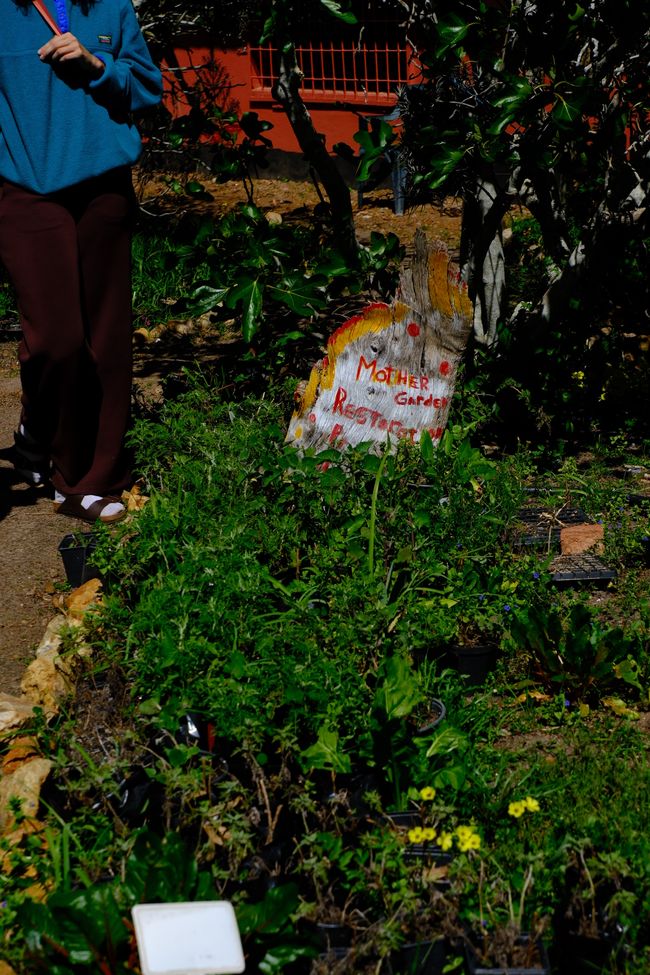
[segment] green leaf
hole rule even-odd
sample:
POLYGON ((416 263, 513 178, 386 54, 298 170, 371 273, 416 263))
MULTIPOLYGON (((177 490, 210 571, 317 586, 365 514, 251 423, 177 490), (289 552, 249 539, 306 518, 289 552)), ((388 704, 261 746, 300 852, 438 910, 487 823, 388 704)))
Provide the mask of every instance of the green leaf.
POLYGON ((341 4, 335 0, 321 0, 322 5, 334 16, 339 19, 348 24, 357 24, 357 17, 350 11, 345 11, 341 9, 341 4))
POLYGON ((446 767, 436 774, 433 780, 434 787, 439 789, 450 787, 456 791, 460 790, 465 782, 467 775, 466 769, 461 765, 455 765, 446 767))
POLYGON ((473 24, 471 21, 464 21, 454 15, 448 22, 439 22, 437 25, 437 32, 440 42, 435 50, 436 57, 441 57, 450 50, 456 48, 462 43, 473 24))
POLYGON ((297 314, 303 316, 310 316, 316 311, 324 309, 327 304, 323 296, 323 287, 319 284, 315 284, 298 273, 287 275, 278 283, 267 288, 268 295, 279 303, 284 304, 297 314))
POLYGON ((138 704, 138 712, 143 715, 149 716, 160 713, 161 708, 160 701, 155 698, 148 698, 138 704))
POLYGON ((203 184, 196 180, 190 180, 186 182, 184 189, 186 193, 191 196, 201 199, 212 199, 211 193, 207 192, 203 184))
POLYGON ((414 558, 414 553, 412 545, 407 545, 400 548, 395 557, 395 564, 407 564, 413 562, 414 558))
POLYGON ((385 715, 388 720, 406 718, 423 698, 417 680, 409 663, 403 657, 395 656, 386 659, 383 667, 385 676, 383 681, 377 689, 375 701, 376 705, 385 715))
POLYGON ((571 123, 582 116, 582 109, 581 105, 564 100, 566 99, 557 98, 552 110, 553 117, 557 120, 564 123, 571 123))
POLYGON ((291 883, 269 889, 261 902, 253 904, 236 904, 236 911, 238 926, 242 935, 259 934, 271 934, 281 932, 291 919, 291 915, 297 910, 299 904, 298 889, 295 884, 291 883))
POLYGON ((469 741, 467 735, 463 732, 450 726, 444 726, 438 733, 430 745, 426 755, 427 759, 436 755, 447 755, 456 752, 465 752, 469 746, 469 741))
POLYGON ((198 749, 196 745, 189 746, 183 745, 179 745, 171 748, 166 751, 166 757, 172 768, 179 768, 186 764, 190 759, 198 753, 198 749))
POLYGON ((359 183, 367 180, 376 161, 382 157, 397 137, 393 127, 388 123, 382 120, 375 120, 372 124, 370 129, 359 129, 353 136, 354 140, 359 144, 361 152, 359 163, 356 174, 356 178, 359 183))
POLYGON ((238 280, 230 290, 225 302, 228 307, 233 308, 241 306, 243 314, 242 319, 242 334, 245 341, 250 342, 258 330, 262 311, 263 287, 258 278, 251 279, 238 280))
POLYGON ((518 77, 511 77, 505 85, 504 83, 505 93, 492 101, 493 108, 508 108, 513 114, 516 113, 516 109, 532 96, 533 90, 528 80, 518 77))
POLYGON ((643 690, 640 680, 640 668, 637 662, 629 655, 626 659, 615 665, 613 669, 616 677, 637 688, 643 690))
POLYGON ((225 288, 214 287, 207 285, 200 285, 194 292, 192 297, 191 308, 193 314, 201 315, 210 311, 219 306, 231 289, 225 288))
POLYGON ((274 947, 268 950, 265 956, 259 964, 259 971, 266 975, 273 975, 286 971, 287 966, 301 959, 308 959, 315 958, 318 953, 316 949, 306 946, 295 945, 288 944, 274 947))
POLYGON ((282 336, 275 341, 275 347, 281 348, 290 343, 299 341, 305 339, 305 333, 295 330, 283 334, 282 336))
POLYGON ((435 189, 439 188, 447 180, 449 176, 457 167, 464 157, 465 153, 465 149, 445 149, 437 158, 432 159, 431 166, 431 175, 427 181, 430 188, 435 189))
POLYGON ((302 752, 301 757, 308 768, 329 770, 345 774, 351 771, 350 757, 340 750, 338 732, 324 725, 319 729, 317 742, 302 752))
POLYGON ((239 120, 239 124, 242 130, 249 139, 253 140, 260 139, 262 132, 267 131, 273 128, 273 124, 269 121, 260 119, 258 113, 254 111, 243 112, 239 120))
POLYGON ((253 204, 250 204, 242 204, 238 212, 245 218, 254 222, 262 220, 264 215, 260 209, 253 204))
POLYGON ((274 9, 263 25, 259 43, 263 45, 269 42, 274 36, 277 24, 277 11, 274 9))
MULTIPOLYGON (((177 194, 181 194, 183 191, 182 185, 178 179, 174 178, 168 178, 166 181, 167 185, 177 194)), ((182 143, 182 138, 181 140, 179 136, 179 138, 182 143)))
POLYGON ((246 673, 246 659, 243 653, 238 650, 234 650, 226 664, 226 669, 230 676, 237 680, 242 679, 246 673))
POLYGON ((349 264, 345 257, 338 252, 329 252, 326 258, 320 261, 316 269, 318 274, 328 279, 342 276, 349 275, 350 271, 349 264))
POLYGON ((420 440, 420 452, 423 460, 427 463, 434 463, 436 452, 430 434, 426 430, 422 432, 420 440))
POLYGON ((339 464, 341 461, 341 452, 332 448, 328 448, 316 453, 315 459, 319 465, 326 462, 339 464))
POLYGON ((354 138, 364 149, 371 150, 374 148, 385 150, 396 140, 396 132, 390 124, 382 119, 376 119, 372 123, 369 131, 361 129, 355 134, 354 138))

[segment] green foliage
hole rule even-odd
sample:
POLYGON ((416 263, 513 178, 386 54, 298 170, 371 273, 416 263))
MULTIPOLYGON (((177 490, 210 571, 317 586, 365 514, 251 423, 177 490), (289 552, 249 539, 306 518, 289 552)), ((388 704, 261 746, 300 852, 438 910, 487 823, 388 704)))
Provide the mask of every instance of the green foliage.
POLYGON ((633 53, 648 40, 620 16, 609 3, 576 19, 568 8, 542 12, 538 6, 524 6, 511 10, 495 4, 466 3, 461 13, 453 4, 438 4, 435 19, 423 10, 420 19, 433 29, 436 41, 423 56, 435 88, 434 113, 418 136, 419 159, 425 160, 424 150, 432 150, 426 171, 418 177, 436 187, 456 173, 460 163, 476 172, 482 164, 522 165, 527 169, 551 164, 576 177, 581 165, 592 164, 592 176, 604 174, 606 144, 615 148, 616 166, 625 171, 623 129, 635 115, 640 78, 633 53), (576 70, 580 50, 603 31, 609 31, 613 44, 607 57, 621 59, 629 70, 619 92, 621 99, 615 108, 611 103, 611 92, 601 75, 576 70), (436 155, 435 147, 445 148, 442 156, 436 155))
POLYGON ((216 321, 229 322, 234 318, 245 342, 257 346, 298 337, 307 330, 306 320, 312 320, 325 311, 330 300, 337 295, 356 292, 371 281, 387 285, 400 253, 399 241, 393 234, 386 237, 373 233, 369 247, 364 253, 361 269, 352 274, 342 254, 326 244, 321 245, 313 227, 270 223, 258 208, 248 203, 215 224, 208 220, 199 223, 194 240, 175 252, 196 281, 193 296, 183 302, 184 310, 192 314, 212 313, 216 321))
POLYGON ((271 888, 266 894, 263 900, 255 904, 241 905, 237 912, 238 925, 246 948, 249 965, 257 965, 257 970, 265 975, 275 975, 284 971, 288 966, 300 961, 304 962, 316 956, 317 949, 298 937, 293 922, 293 918, 299 906, 298 888, 294 883, 271 888))
POLYGON ((260 43, 283 40, 289 35, 300 32, 304 27, 305 23, 312 24, 318 22, 320 12, 325 11, 336 19, 346 24, 352 25, 357 23, 357 18, 350 8, 349 2, 342 3, 337 0, 312 0, 307 4, 296 4, 294 0, 269 0, 264 11, 266 18, 263 25, 260 43))
POLYGON ((413 195, 428 199, 452 193, 464 199, 460 255, 470 294, 480 307, 485 330, 490 306, 501 356, 491 369, 489 357, 479 357, 476 373, 485 372, 483 390, 491 396, 498 389, 498 405, 514 426, 513 439, 584 436, 586 431, 614 429, 621 422, 643 434, 647 425, 641 390, 647 386, 647 358, 634 340, 640 308, 649 309, 647 278, 647 226, 638 209, 647 196, 648 100, 640 65, 648 58, 648 13, 637 16, 631 2, 543 9, 541 3, 510 5, 472 0, 462 6, 444 1, 412 12, 425 66, 425 83, 407 88, 400 100, 404 129, 401 151, 410 173, 413 195), (497 300, 500 284, 486 260, 486 248, 517 197, 536 219, 515 220, 511 247, 504 252, 504 291, 497 300))
MULTIPOLYGON (((354 925, 355 962, 374 968, 408 940, 488 920, 500 927, 514 914, 520 926, 546 916, 561 930, 569 870, 576 864, 576 849, 588 850, 588 872, 635 947, 648 943, 648 876, 634 858, 648 855, 637 809, 647 807, 650 777, 631 709, 595 710, 605 690, 646 701, 648 613, 638 612, 619 632, 583 606, 587 599, 559 595, 536 558, 513 551, 509 531, 535 463, 529 455, 488 461, 474 443, 472 425, 453 421, 436 451, 429 440, 377 456, 369 446, 302 456, 283 443, 284 411, 272 398, 225 401, 197 379, 186 396, 166 404, 156 421, 138 422, 132 436, 150 500, 136 518, 100 538, 95 557, 106 576, 107 599, 84 629, 105 687, 116 673, 129 711, 104 732, 101 758, 91 729, 76 735, 72 716, 48 727, 46 737, 56 765, 45 835, 28 829, 2 845, 6 906, 0 918, 17 971, 91 972, 106 960, 125 973, 134 947, 127 915, 134 902, 218 897, 234 901, 250 965, 265 973, 306 966, 319 950, 308 922, 345 919, 354 925), (437 658, 438 643, 473 627, 504 643, 501 664, 489 691, 469 691, 437 658), (554 697, 528 693, 543 667, 554 697), (448 717, 432 727, 430 698, 444 699, 448 717), (417 825, 401 828, 388 814, 408 810, 417 825), (31 903, 35 881, 47 891, 43 904, 31 903), (135 782, 143 789, 140 804, 125 801, 135 782), (514 816, 525 796, 540 809, 514 816), (565 708, 565 694, 595 706, 565 708)), ((606 497, 598 482, 567 460, 553 483, 597 513, 606 497)))
POLYGON ((362 185, 368 181, 374 167, 378 160, 382 159, 396 140, 396 134, 390 123, 381 120, 373 120, 370 130, 361 128, 355 133, 354 138, 360 147, 361 159, 356 174, 357 181, 362 185))
POLYGON ((557 610, 530 607, 519 612, 512 621, 511 632, 517 646, 532 653, 533 674, 540 679, 561 687, 569 699, 582 701, 601 693, 619 680, 638 685, 637 670, 631 654, 638 647, 633 638, 625 635, 621 628, 602 627, 587 606, 577 604, 571 607, 567 617, 557 610))
POLYGON ((162 233, 145 221, 142 221, 134 237, 132 249, 133 269, 133 300, 135 324, 147 326, 152 323, 156 324, 172 316, 174 303, 182 296, 192 289, 192 276, 196 274, 196 270, 188 271, 185 259, 187 245, 183 241, 183 232, 180 227, 177 234, 162 233))
POLYGON ((40 971, 62 975, 76 975, 81 972, 109 971, 118 975, 132 970, 130 960, 135 948, 134 940, 127 918, 131 907, 140 902, 173 902, 179 900, 206 899, 210 894, 209 876, 201 873, 177 836, 172 834, 162 840, 153 834, 143 832, 135 836, 131 851, 124 865, 124 877, 74 890, 58 889, 42 903, 27 899, 17 908, 16 919, 21 927, 32 972, 40 971))

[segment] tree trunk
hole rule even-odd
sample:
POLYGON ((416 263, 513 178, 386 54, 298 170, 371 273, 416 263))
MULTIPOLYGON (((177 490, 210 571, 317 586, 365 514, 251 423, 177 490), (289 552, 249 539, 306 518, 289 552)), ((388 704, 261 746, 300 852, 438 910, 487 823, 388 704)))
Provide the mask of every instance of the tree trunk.
POLYGON ((355 232, 350 191, 335 162, 328 152, 322 135, 316 131, 311 117, 299 93, 301 75, 292 45, 277 45, 281 48, 279 75, 274 91, 274 96, 284 109, 299 144, 309 164, 317 174, 329 199, 333 230, 338 244, 351 266, 359 264, 359 246, 355 232))
POLYGON ((470 299, 474 302, 473 328, 476 343, 493 348, 497 340, 497 325, 504 313, 506 281, 502 234, 502 221, 508 206, 507 194, 497 187, 495 179, 488 177, 478 177, 473 192, 466 196, 463 211, 463 220, 461 236, 461 275, 468 283, 470 299))

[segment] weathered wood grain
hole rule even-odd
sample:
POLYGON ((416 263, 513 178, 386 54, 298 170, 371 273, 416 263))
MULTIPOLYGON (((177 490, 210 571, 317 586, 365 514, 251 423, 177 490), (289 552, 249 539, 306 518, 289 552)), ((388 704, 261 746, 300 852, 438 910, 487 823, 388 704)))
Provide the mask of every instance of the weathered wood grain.
POLYGON ((434 443, 440 440, 446 426, 458 368, 472 327, 473 308, 456 266, 450 263, 445 245, 439 241, 429 242, 423 232, 417 232, 413 260, 401 270, 399 293, 391 304, 373 304, 339 328, 328 340, 326 357, 313 367, 310 378, 300 393, 286 439, 304 449, 342 448, 370 440, 382 448, 387 442, 394 446, 403 438, 418 443, 424 431, 428 431, 434 443))

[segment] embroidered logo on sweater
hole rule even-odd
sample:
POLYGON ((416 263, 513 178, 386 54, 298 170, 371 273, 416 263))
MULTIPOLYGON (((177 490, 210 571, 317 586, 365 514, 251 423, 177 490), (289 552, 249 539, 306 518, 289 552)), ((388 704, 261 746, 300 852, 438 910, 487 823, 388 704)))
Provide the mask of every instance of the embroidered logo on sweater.
POLYGON ((108 34, 99 34, 98 39, 99 43, 109 45, 112 43, 112 35, 108 34))

